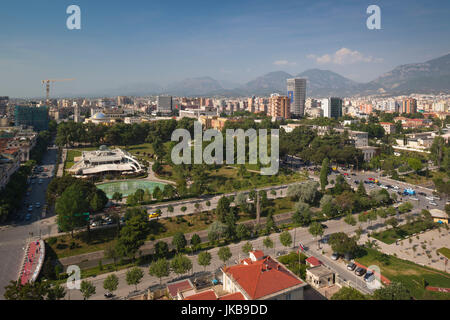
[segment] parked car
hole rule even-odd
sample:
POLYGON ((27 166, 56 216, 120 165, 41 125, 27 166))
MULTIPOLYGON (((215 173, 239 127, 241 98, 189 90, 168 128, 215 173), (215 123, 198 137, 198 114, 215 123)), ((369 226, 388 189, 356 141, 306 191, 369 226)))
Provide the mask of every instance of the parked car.
POLYGON ((351 271, 352 271, 356 268, 356 264, 352 262, 351 262, 347 265, 347 269, 351 271))
POLYGON ((41 205, 40 202, 36 202, 35 206, 36 208, 40 208, 41 205))
POLYGON ((29 214, 26 214, 25 219, 27 221, 29 221, 31 218, 31 214, 27 213, 29 214))
POLYGON ((432 201, 430 201, 429 204, 434 206, 438 206, 438 204, 436 202, 432 201))
POLYGON ((287 254, 287 252, 285 251, 278 251, 276 254, 277 257, 282 256, 287 254))
POLYGON ((113 294, 110 292, 105 292, 104 296, 105 298, 109 298, 113 297, 113 294))
POLYGON ((365 275, 364 277, 364 281, 367 282, 372 282, 375 278, 374 273, 372 271, 368 271, 365 275))
POLYGON ((425 198, 428 200, 433 201, 434 200, 433 196, 429 196, 425 198))
POLYGON ((427 195, 423 192, 418 192, 418 195, 425 196, 427 195))
POLYGON ((394 186, 393 189, 395 190, 399 190, 399 187, 398 186, 394 186))
POLYGON ((419 201, 419 199, 415 197, 409 197, 410 200, 419 201))
POLYGON ((358 180, 354 180, 355 185, 356 184, 359 184, 359 181, 358 180))
POLYGON ((338 260, 339 258, 339 254, 338 253, 334 253, 331 255, 331 259, 334 260, 338 260))
POLYGON ((363 267, 358 267, 357 269, 356 267, 355 273, 356 275, 361 276, 365 274, 366 273, 366 269, 362 268, 363 267))

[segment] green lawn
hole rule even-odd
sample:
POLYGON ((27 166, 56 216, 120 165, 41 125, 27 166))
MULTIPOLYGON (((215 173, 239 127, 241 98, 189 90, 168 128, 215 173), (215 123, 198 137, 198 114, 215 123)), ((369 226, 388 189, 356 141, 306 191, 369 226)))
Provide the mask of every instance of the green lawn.
POLYGON ((403 239, 412 235, 413 234, 421 232, 427 230, 434 225, 430 223, 426 223, 423 221, 416 221, 414 222, 408 223, 396 228, 390 228, 384 231, 380 232, 372 233, 372 237, 381 241, 387 244, 391 244, 399 240, 403 239))
POLYGON ((447 258, 450 259, 450 249, 445 247, 439 249, 436 251, 443 255, 447 258))
POLYGON ((364 248, 364 252, 362 256, 356 259, 356 261, 366 266, 375 265, 379 266, 383 276, 387 277, 391 281, 401 281, 409 290, 412 295, 415 299, 442 299, 446 300, 450 299, 450 293, 432 292, 424 289, 422 283, 423 278, 431 286, 450 288, 450 274, 427 267, 424 267, 409 261, 400 259, 391 255, 384 255, 380 252, 374 249, 364 248))

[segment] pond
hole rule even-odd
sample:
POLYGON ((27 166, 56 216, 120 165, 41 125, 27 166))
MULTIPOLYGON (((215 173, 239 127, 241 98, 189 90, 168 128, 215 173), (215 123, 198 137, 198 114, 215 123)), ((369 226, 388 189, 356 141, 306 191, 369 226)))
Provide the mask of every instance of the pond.
POLYGON ((142 180, 127 180, 125 181, 120 181, 100 184, 96 186, 105 192, 108 198, 111 199, 114 193, 117 192, 122 193, 122 196, 125 197, 136 192, 136 190, 140 189, 144 190, 149 189, 150 194, 157 186, 161 189, 163 189, 165 185, 164 183, 155 182, 142 180))

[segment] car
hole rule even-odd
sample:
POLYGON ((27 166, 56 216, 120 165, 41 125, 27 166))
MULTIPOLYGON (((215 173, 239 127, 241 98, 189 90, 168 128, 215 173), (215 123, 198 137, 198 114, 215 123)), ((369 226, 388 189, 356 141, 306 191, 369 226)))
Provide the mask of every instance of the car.
POLYGON ((426 196, 426 193, 422 192, 418 192, 418 195, 422 196, 426 196))
POLYGON ((441 199, 441 198, 437 196, 433 196, 434 200, 436 200, 440 201, 441 199))
POLYGON ((26 214, 25 219, 27 221, 29 221, 31 218, 31 214, 27 213, 29 214, 26 214))
POLYGON ((105 292, 104 296, 105 298, 109 298, 113 297, 113 294, 110 292, 105 292))
POLYGON ((375 279, 375 275, 374 274, 372 271, 368 271, 365 275, 364 277, 364 281, 367 282, 371 282, 375 279))
POLYGON ((434 197, 433 196, 429 196, 425 198, 428 200, 433 201, 434 199, 434 197))
POLYGON ((151 212, 153 213, 149 214, 149 219, 156 218, 160 216, 161 214, 157 212, 151 212))
POLYGON ((355 173, 351 173, 352 176, 356 176, 356 174, 355 173))
POLYGON ((438 204, 436 202, 432 201, 430 201, 429 204, 434 206, 438 206, 438 204))
POLYGON ((331 259, 334 260, 338 260, 339 258, 339 254, 338 253, 334 253, 331 255, 331 259))
POLYGON ((351 271, 352 271, 356 268, 356 264, 352 262, 351 262, 347 265, 347 269, 351 271))
POLYGON ((380 185, 381 188, 384 189, 388 189, 388 187, 384 185, 380 185))
POLYGON ((27 210, 29 211, 27 212, 32 212, 33 211, 33 207, 30 205, 27 210))
POLYGON ((362 268, 363 267, 359 267, 355 269, 355 274, 359 276, 361 276, 365 274, 366 273, 366 269, 362 268))
POLYGON ((399 187, 397 186, 393 186, 394 191, 395 190, 399 190, 399 187))
POLYGON ((35 206, 36 208, 40 208, 41 206, 40 202, 36 202, 35 206))
POLYGON ((285 251, 278 251, 276 254, 277 257, 279 257, 287 254, 287 252, 285 251))
POLYGON ((358 180, 354 180, 355 185, 356 184, 359 184, 359 181, 358 180))
POLYGON ((91 227, 96 227, 100 224, 97 222, 92 222, 91 225, 91 227))
POLYGON ((415 197, 409 197, 410 200, 419 201, 419 199, 415 197))

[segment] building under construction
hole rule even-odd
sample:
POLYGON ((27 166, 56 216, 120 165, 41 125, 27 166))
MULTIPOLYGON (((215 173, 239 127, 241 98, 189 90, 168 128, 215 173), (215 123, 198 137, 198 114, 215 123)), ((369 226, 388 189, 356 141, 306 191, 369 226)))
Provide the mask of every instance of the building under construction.
POLYGON ((48 129, 49 119, 48 107, 46 106, 37 107, 21 106, 15 106, 14 110, 15 126, 22 126, 20 125, 32 126, 35 131, 40 131, 48 129))

